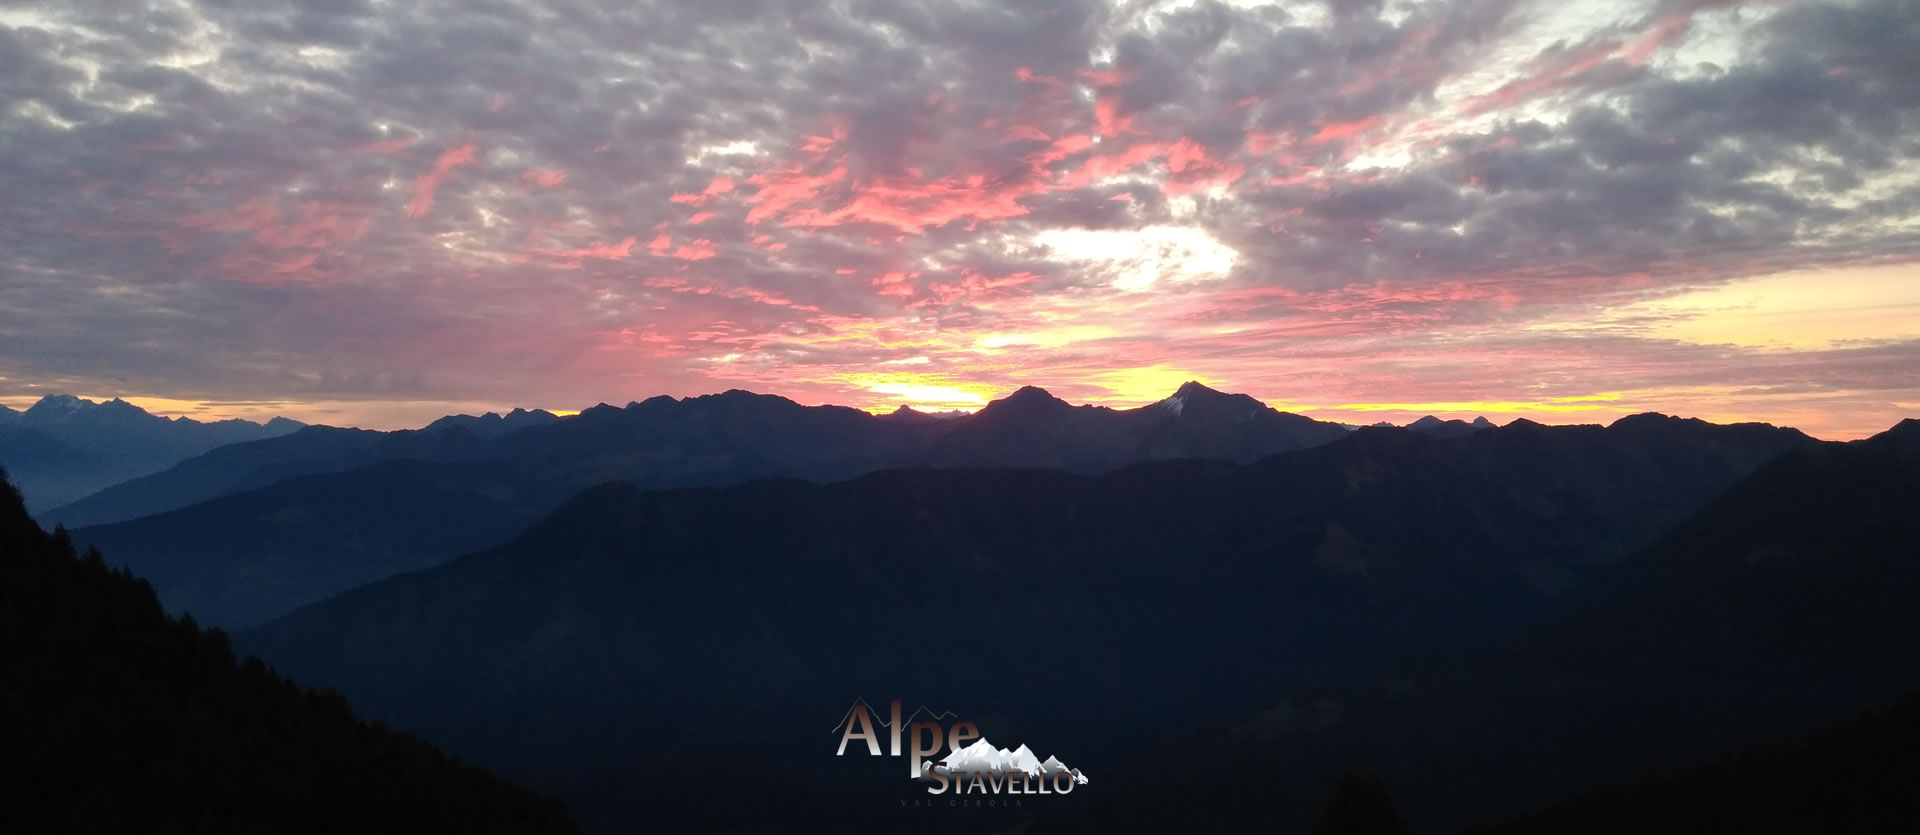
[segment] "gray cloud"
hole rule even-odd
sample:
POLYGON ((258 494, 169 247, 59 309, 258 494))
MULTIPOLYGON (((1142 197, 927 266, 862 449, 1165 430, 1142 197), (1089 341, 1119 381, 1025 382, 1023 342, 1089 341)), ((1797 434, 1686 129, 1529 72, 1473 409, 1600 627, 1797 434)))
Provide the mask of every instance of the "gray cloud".
POLYGON ((1047 257, 1027 241, 1042 229, 1122 230, 1158 224, 1196 225, 1240 254, 1229 277, 1167 296, 1278 287, 1309 294, 1378 281, 1406 285, 1541 280, 1517 309, 1467 300, 1447 308, 1456 325, 1617 294, 1621 276, 1647 276, 1647 292, 1773 270, 1916 257, 1920 10, 1900 0, 1792 3, 1742 28, 1734 62, 1703 68, 1636 60, 1635 48, 1725 4, 1668 2, 1512 65, 1489 119, 1456 83, 1539 10, 1511 0, 1399 3, 1337 1, 1317 10, 1200 3, 832 2, 572 3, 177 2, 16 4, 0 21, 0 322, 0 371, 10 382, 136 379, 190 397, 600 398, 605 374, 646 389, 702 376, 704 346, 729 344, 802 363, 874 364, 918 349, 811 340, 846 320, 914 317, 925 328, 985 332, 1033 327, 1022 294, 1065 306, 1104 288, 1109 271, 1047 257), (1407 165, 1370 170, 1346 167, 1361 152, 1405 151, 1407 165))

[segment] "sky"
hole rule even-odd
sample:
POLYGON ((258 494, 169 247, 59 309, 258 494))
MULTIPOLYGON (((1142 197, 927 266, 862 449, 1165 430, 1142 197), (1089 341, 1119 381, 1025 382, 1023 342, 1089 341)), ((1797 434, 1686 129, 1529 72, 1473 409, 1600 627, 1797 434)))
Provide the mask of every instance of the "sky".
POLYGON ((696 2, 0 0, 0 403, 21 407, 50 392, 125 398, 163 413, 401 428, 447 414, 524 406, 558 410, 739 388, 863 408, 972 409, 1027 384, 1077 403, 1141 406, 1191 379, 1327 420, 1401 422, 1425 414, 1590 424, 1641 411, 1788 424, 1825 438, 1860 438, 1920 412, 1920 3, 1530 0, 1252 2, 1248 0, 704 0, 696 2))

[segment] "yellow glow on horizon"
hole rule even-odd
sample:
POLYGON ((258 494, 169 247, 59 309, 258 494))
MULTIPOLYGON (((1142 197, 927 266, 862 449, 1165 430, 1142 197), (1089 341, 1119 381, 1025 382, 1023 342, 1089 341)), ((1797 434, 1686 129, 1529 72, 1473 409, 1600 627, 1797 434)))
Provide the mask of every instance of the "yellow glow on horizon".
POLYGON ((1130 404, 1139 404, 1155 402, 1168 397, 1187 381, 1196 381, 1210 387, 1219 388, 1224 385, 1219 379, 1203 375, 1169 364, 1158 364, 1151 366, 1111 370, 1094 375, 1088 382, 1108 390, 1113 395, 1093 402, 1118 402, 1130 404))
MULTIPOLYGON (((72 395, 99 404, 118 398, 157 416, 172 418, 182 416, 201 421, 221 420, 236 417, 252 419, 249 415, 256 413, 264 415, 260 421, 282 413, 274 410, 289 404, 278 402, 258 402, 228 403, 130 395, 76 393, 72 395)), ((0 404, 18 410, 25 410, 40 400, 42 395, 0 397, 0 404)), ((50 394, 69 392, 46 392, 50 394)))
POLYGON ((924 411, 974 410, 984 406, 996 393, 997 387, 991 384, 957 381, 947 374, 900 372, 882 373, 855 372, 837 375, 833 382, 888 397, 884 403, 872 403, 863 407, 870 412, 891 411, 893 406, 906 405, 924 411))
POLYGON ((1920 337, 1920 265, 1909 264, 1795 272, 1738 281, 1669 298, 1630 306, 1625 312, 1673 318, 1653 326, 1651 335, 1702 344, 1722 344, 1775 349, 1816 349, 1833 347, 1852 341, 1920 337))
POLYGON ((1543 401, 1443 401, 1420 403, 1355 403, 1309 408, 1318 411, 1441 413, 1502 414, 1519 414, 1532 412, 1563 413, 1598 411, 1614 408, 1613 404, 1621 399, 1620 393, 1604 393, 1599 394, 1548 399, 1543 401))
POLYGON ((1112 327, 1085 325, 1067 325, 1063 326, 1016 333, 990 333, 981 335, 976 343, 980 348, 991 350, 1016 346, 1026 348, 1056 348, 1079 342, 1110 338, 1121 335, 1120 331, 1112 327))

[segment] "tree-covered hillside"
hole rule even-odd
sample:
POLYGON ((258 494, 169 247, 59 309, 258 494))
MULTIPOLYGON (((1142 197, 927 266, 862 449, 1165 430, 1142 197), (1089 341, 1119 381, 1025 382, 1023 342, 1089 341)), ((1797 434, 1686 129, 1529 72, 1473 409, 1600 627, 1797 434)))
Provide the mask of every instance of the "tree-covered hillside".
POLYGON ((95 550, 78 556, 64 530, 47 534, 31 521, 15 487, 0 479, 0 751, 0 782, 9 800, 9 819, 41 821, 39 831, 176 833, 572 832, 574 823, 564 806, 450 758, 414 736, 358 721, 340 694, 304 689, 252 658, 236 659, 223 632, 166 616, 147 582, 108 567, 95 550))

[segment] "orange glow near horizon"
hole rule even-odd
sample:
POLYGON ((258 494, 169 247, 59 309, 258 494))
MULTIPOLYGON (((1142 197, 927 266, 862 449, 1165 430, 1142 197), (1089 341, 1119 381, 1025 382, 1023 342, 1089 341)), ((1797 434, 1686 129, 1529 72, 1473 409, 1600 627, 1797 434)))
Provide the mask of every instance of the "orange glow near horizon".
MULTIPOLYGON (((131 44, 89 3, 0 12, 0 25, 28 26, 18 111, 0 122, 0 143, 39 149, 0 227, 0 403, 25 408, 43 392, 120 395, 163 415, 413 428, 443 416, 746 390, 869 410, 973 411, 1027 384, 1074 403, 1127 409, 1158 401, 1189 379, 1317 418, 1360 424, 1426 416, 1596 423, 1643 411, 1794 426, 1822 438, 1862 438, 1914 414, 1920 397, 1920 215, 1911 199, 1920 174, 1899 127, 1920 114, 1903 90, 1904 45, 1844 36, 1883 28, 1898 3, 1343 3, 1290 7, 1254 0, 1068 5, 1042 16, 888 23, 883 3, 676 7, 678 48, 650 51, 644 82, 617 43, 631 22, 589 5, 549 21, 518 58, 544 71, 512 79, 448 44, 371 36, 274 63, 235 42, 260 24, 221 4, 184 7, 166 50, 131 44), (1832 110, 1788 133, 1779 115, 1816 104, 1832 110), (1754 79, 1776 79, 1783 104, 1751 94, 1754 79), (173 79, 149 90, 91 79, 173 79), (1695 96, 1724 110, 1671 112, 1695 96)), ((398 3, 359 10, 367 32, 412 26, 398 3)))
MULTIPOLYGON (((1884 424, 1836 421, 1833 413, 1815 406, 1795 407, 1789 398, 1752 400, 1761 413, 1721 405, 1735 394, 1721 389, 1684 392, 1615 392, 1531 402, 1522 401, 1312 404, 1256 397, 1270 407, 1328 421, 1362 426, 1382 421, 1402 426, 1424 416, 1468 420, 1481 416, 1500 426, 1520 418, 1548 425, 1605 424, 1632 414, 1655 412, 1719 423, 1764 422, 1797 428, 1823 440, 1847 441, 1868 437, 1892 426, 1899 418, 1884 424)), ((418 428, 442 416, 543 408, 535 405, 438 401, 341 401, 229 403, 123 395, 124 400, 163 418, 185 417, 204 422, 234 418, 262 422, 278 415, 310 424, 349 426, 387 431, 418 428)), ((922 412, 973 412, 1023 386, 1040 383, 993 385, 958 382, 933 375, 874 374, 845 380, 864 389, 841 398, 789 397, 806 405, 843 405, 878 415, 906 406, 922 412)), ((1157 367, 1103 376, 1106 394, 1085 398, 1061 397, 1071 403, 1121 409, 1144 407, 1170 396, 1181 383, 1196 378, 1168 368, 1157 367)), ((36 397, 0 397, 0 405, 21 411, 32 406, 36 397)), ((1920 402, 1888 403, 1895 413, 1920 416, 1920 402)), ((1236 389, 1200 375, 1196 381, 1230 394, 1236 389)), ((581 409, 545 408, 562 417, 578 415, 581 409)), ((616 406, 653 395, 638 394, 609 403, 616 406)), ((102 403, 113 396, 80 394, 87 399, 102 403)), ((719 392, 715 390, 675 395, 683 398, 719 392)))

